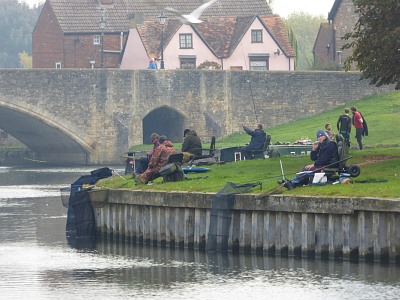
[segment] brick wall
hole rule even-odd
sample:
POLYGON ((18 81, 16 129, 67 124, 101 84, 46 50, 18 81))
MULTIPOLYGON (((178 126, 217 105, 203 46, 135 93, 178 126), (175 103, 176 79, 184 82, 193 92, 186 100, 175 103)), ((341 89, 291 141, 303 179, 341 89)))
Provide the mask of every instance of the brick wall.
MULTIPOLYGON (((353 31, 355 25, 358 20, 358 16, 355 12, 355 7, 352 0, 342 0, 341 4, 339 8, 336 16, 333 22, 336 34, 336 50, 339 52, 344 44, 349 42, 341 39, 345 34, 353 31)), ((343 50, 342 57, 345 60, 351 53, 351 49, 343 50)))
MULTIPOLYGON (((93 39, 94 35, 101 36, 100 27, 98 32, 82 33, 63 33, 59 24, 50 5, 44 5, 43 10, 36 25, 32 35, 32 46, 33 68, 55 68, 57 63, 61 63, 61 68, 91 68, 91 61, 95 61, 94 67, 99 69, 101 62, 101 52, 102 48, 101 44, 95 45, 93 39)), ((118 67, 122 47, 125 43, 127 38, 127 33, 123 33, 122 38, 120 32, 104 32, 104 54, 103 59, 105 68, 114 68, 118 67)))

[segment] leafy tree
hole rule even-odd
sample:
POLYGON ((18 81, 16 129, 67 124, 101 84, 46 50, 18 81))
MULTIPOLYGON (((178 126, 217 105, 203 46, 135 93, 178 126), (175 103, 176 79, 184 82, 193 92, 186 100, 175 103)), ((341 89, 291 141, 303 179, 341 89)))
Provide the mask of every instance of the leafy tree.
POLYGON ((221 65, 216 62, 213 62, 206 60, 197 67, 197 69, 210 70, 219 70, 221 69, 221 65))
POLYGON ((370 79, 371 83, 377 86, 395 84, 395 89, 400 89, 400 0, 353 0, 360 18, 354 28, 353 32, 346 34, 343 38, 349 42, 343 46, 343 49, 352 49, 352 55, 347 58, 345 62, 345 69, 349 71, 354 64, 362 73, 362 79, 370 79))
POLYGON ((32 56, 28 56, 30 55, 26 52, 24 51, 20 53, 19 52, 20 66, 22 68, 32 68, 32 56))
POLYGON ((286 24, 291 29, 294 34, 294 37, 289 34, 292 46, 295 49, 297 57, 296 58, 296 70, 307 70, 312 69, 313 63, 313 49, 317 34, 321 23, 326 22, 325 18, 322 16, 315 16, 302 12, 298 13, 294 13, 290 14, 286 20, 286 24), (295 43, 297 40, 297 44, 295 43))
POLYGON ((16 0, 1 0, 0 11, 0 68, 16 68, 20 67, 19 53, 24 51, 31 55, 32 40, 31 35, 39 15, 40 10, 42 6, 39 8, 30 9, 28 5, 24 3, 20 3, 16 0))

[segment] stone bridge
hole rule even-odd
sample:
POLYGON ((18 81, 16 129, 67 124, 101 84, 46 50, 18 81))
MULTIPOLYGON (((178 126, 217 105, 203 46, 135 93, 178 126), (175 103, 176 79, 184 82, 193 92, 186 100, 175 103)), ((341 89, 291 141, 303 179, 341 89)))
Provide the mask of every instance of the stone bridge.
POLYGON ((240 130, 240 121, 251 124, 257 121, 268 127, 313 115, 361 98, 365 96, 388 91, 389 87, 377 88, 359 80, 359 73, 327 72, 258 72, 179 70, 100 70, 0 69, 0 128, 25 144, 35 153, 35 159, 61 163, 92 164, 114 163, 119 161, 119 156, 128 150, 130 146, 148 142, 148 136, 153 132, 167 135, 175 143, 182 143, 183 129, 187 127, 195 129, 204 141, 209 141, 211 136, 222 137, 240 130))

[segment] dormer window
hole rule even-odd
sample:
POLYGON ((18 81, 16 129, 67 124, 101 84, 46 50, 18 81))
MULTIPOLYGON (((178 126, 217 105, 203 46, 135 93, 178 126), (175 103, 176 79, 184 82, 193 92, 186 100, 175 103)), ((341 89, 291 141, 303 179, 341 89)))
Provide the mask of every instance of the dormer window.
POLYGON ((180 47, 182 49, 192 49, 193 47, 192 34, 181 34, 179 35, 180 47))
POLYGON ((254 29, 256 30, 251 30, 251 42, 254 43, 262 43, 263 41, 262 36, 263 38, 262 31, 261 29, 254 29))

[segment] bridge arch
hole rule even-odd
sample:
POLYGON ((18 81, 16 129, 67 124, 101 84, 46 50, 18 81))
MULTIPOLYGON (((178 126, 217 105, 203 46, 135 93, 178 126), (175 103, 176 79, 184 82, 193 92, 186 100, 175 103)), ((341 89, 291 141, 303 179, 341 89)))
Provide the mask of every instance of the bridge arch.
POLYGON ((26 108, 5 102, 0 99, 0 129, 10 134, 28 147, 34 154, 34 159, 43 160, 50 163, 64 163, 87 164, 90 156, 94 151, 93 147, 84 141, 65 127, 58 123, 51 120, 40 114, 26 108))
POLYGON ((172 142, 177 143, 182 142, 183 138, 183 133, 187 118, 186 114, 170 106, 164 105, 156 108, 150 111, 142 118, 143 138, 143 143, 149 143, 149 136, 154 132, 158 133, 161 135, 166 135, 172 142))

